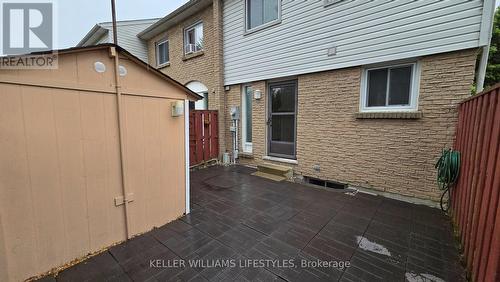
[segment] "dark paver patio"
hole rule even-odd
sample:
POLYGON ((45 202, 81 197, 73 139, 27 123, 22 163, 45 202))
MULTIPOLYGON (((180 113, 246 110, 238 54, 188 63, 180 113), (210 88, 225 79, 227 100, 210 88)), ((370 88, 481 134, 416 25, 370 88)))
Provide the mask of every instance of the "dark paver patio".
POLYGON ((252 169, 240 166, 227 167, 214 167, 193 172, 191 178, 191 193, 192 211, 189 215, 115 247, 61 272, 56 278, 47 277, 42 280, 78 281, 284 281, 465 281, 465 276, 459 261, 459 254, 452 236, 452 228, 449 219, 437 209, 359 193, 353 197, 336 190, 327 190, 286 182, 273 182, 250 175, 252 169), (302 266, 302 262, 316 262, 320 260, 330 262, 350 261, 350 266, 345 268, 302 266), (167 263, 182 261, 186 262, 186 266, 168 267, 167 263), (232 262, 236 265, 207 265, 218 261, 232 262), (189 267, 189 262, 205 262, 203 266, 189 267), (161 261, 161 267, 151 267, 150 261, 161 261), (248 267, 248 262, 263 262, 255 267, 248 267))

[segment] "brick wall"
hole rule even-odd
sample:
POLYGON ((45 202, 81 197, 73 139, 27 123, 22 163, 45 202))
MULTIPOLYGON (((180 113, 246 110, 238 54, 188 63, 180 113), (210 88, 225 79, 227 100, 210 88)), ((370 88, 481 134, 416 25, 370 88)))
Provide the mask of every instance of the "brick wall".
MULTIPOLYGON (((210 110, 219 110, 224 108, 224 102, 222 72, 222 52, 221 54, 222 44, 220 37, 221 23, 220 0, 214 0, 214 4, 208 7, 202 11, 194 14, 184 21, 177 24, 148 41, 148 54, 150 65, 157 67, 155 49, 155 43, 166 38, 169 40, 169 65, 158 69, 184 85, 192 81, 198 81, 202 83, 209 89, 208 106, 210 110), (184 57, 184 29, 199 21, 203 21, 203 27, 204 49, 201 55, 188 57, 184 57)), ((219 140, 222 153, 225 147, 224 128, 224 116, 219 114, 219 127, 221 131, 219 136, 219 140)))
MULTIPOLYGON (((424 199, 438 200, 440 192, 437 187, 434 166, 443 148, 451 147, 454 139, 458 102, 469 95, 473 79, 477 50, 460 51, 420 58, 421 70, 419 101, 419 109, 424 115, 419 119, 356 119, 355 114, 359 111, 360 88, 362 69, 358 67, 298 76, 297 156, 298 165, 293 165, 295 174, 342 182, 357 186, 424 199), (314 164, 320 166, 320 172, 313 170, 314 164)), ((266 95, 266 85, 263 81, 251 83, 252 87, 263 91, 263 99, 253 102, 253 159, 241 159, 241 163, 254 164, 263 163, 262 157, 266 155, 266 95)), ((227 107, 240 104, 241 98, 240 86, 235 84, 227 94, 227 107)), ((226 142, 230 142, 231 135, 226 130, 226 142)))

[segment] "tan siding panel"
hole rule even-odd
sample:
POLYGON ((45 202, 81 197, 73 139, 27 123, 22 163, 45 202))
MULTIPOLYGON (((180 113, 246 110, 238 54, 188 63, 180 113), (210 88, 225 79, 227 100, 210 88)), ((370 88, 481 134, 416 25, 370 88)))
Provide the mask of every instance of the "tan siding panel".
POLYGON ((5 253, 0 253, 0 257, 7 259, 5 265, 6 269, 0 268, 0 273, 4 273, 11 279, 17 279, 15 274, 25 272, 32 273, 36 271, 36 260, 38 253, 34 251, 36 248, 34 208, 32 198, 29 168, 26 147, 26 139, 23 112, 23 105, 20 86, 0 85, 2 89, 0 97, 0 212, 2 218, 5 253), (16 257, 16 260, 24 262, 25 265, 9 261, 9 257, 16 257), (23 220, 19 220, 19 215, 24 215, 23 220), (12 202, 15 198, 15 204, 7 204, 12 202))
MULTIPOLYGON (((105 91, 114 88, 111 68, 104 74, 97 74, 92 67, 94 61, 100 60, 112 68, 113 62, 106 52, 101 50, 60 55, 60 69, 39 71, 14 71, 12 76, 3 76, 4 70, 0 70, 0 255, 0 281, 20 281, 63 265, 72 260, 97 251, 126 239, 124 205, 115 206, 114 199, 123 195, 117 107, 117 95, 105 91), (95 91, 83 91, 81 85, 91 86, 95 91), (63 89, 56 87, 62 85, 75 88, 63 89)), ((130 206, 131 235, 142 233, 173 220, 185 212, 184 117, 171 117, 171 103, 175 100, 149 97, 146 95, 177 97, 182 101, 187 98, 185 92, 131 61, 124 61, 130 71, 123 83, 129 85, 143 82, 142 91, 133 94, 147 93, 143 96, 123 95, 125 144, 130 145, 126 150, 123 158, 127 165, 129 190, 136 195, 130 206)))
POLYGON ((65 224, 65 233, 70 240, 65 240, 67 259, 71 259, 71 255, 76 254, 81 256, 86 254, 84 250, 89 249, 90 243, 88 233, 89 228, 87 214, 88 214, 86 188, 86 180, 81 176, 85 174, 81 118, 80 105, 80 96, 78 92, 74 91, 70 93, 60 90, 55 90, 53 96, 58 152, 58 159, 60 170, 60 178, 63 210, 64 210, 63 216, 65 224))
POLYGON ((122 187, 121 160, 120 154, 119 139, 117 104, 116 96, 112 95, 103 95, 104 113, 105 140, 106 156, 106 197, 108 200, 106 203, 109 210, 108 212, 112 221, 107 223, 110 225, 110 234, 112 242, 117 242, 126 239, 125 224, 125 212, 123 208, 118 208, 114 206, 114 198, 123 194, 122 187))
POLYGON ((64 263, 65 253, 63 242, 67 239, 64 230, 64 222, 63 218, 60 179, 61 175, 59 168, 57 142, 54 119, 54 112, 52 96, 50 90, 45 88, 26 87, 22 89, 23 109, 25 124, 28 158, 34 210, 37 247, 37 261, 36 265, 37 269, 50 269, 54 262, 60 264, 64 263))
POLYGON ((144 133, 143 128, 144 122, 142 102, 142 97, 130 97, 124 96, 123 102, 125 113, 125 122, 126 126, 125 137, 126 150, 125 154, 127 179, 128 193, 134 193, 134 197, 135 201, 130 204, 131 218, 131 224, 130 229, 133 234, 141 231, 146 225, 146 206, 144 193, 141 193, 145 186, 144 159, 144 133))

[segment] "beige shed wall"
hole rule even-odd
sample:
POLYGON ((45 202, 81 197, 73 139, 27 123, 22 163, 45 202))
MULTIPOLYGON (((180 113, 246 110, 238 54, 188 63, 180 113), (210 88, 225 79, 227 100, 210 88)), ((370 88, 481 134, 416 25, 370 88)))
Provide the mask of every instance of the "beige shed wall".
MULTIPOLYGON (((424 199, 438 200, 440 193, 437 187, 434 166, 443 148, 449 148, 453 144, 458 112, 457 107, 459 102, 470 95, 475 70, 476 50, 466 50, 420 58, 421 68, 419 110, 423 112, 423 118, 414 120, 402 119, 356 119, 355 115, 359 110, 361 67, 309 74, 298 76, 297 157, 298 165, 280 164, 293 167, 295 174, 342 182, 357 186, 424 199), (313 170, 314 165, 320 165, 321 172, 313 170)), ((241 158, 240 162, 253 165, 270 162, 262 159, 266 154, 266 119, 267 84, 263 80, 249 84, 255 89, 263 90, 263 99, 253 101, 253 153, 251 158, 241 158)), ((241 85, 233 85, 227 93, 228 107, 241 104, 241 85)), ((231 142, 231 133, 225 130, 226 142, 231 142)), ((231 122, 226 120, 227 126, 231 122)))
MULTIPOLYGON (((114 93, 113 62, 106 50, 60 54, 59 70, 31 71, 0 71, 0 281, 19 281, 44 272, 126 239, 124 206, 115 206, 114 197, 123 196, 117 106, 117 97, 114 93), (107 64, 107 71, 101 75, 93 70, 93 64, 97 59, 107 64)), ((124 58, 121 62, 128 70, 128 75, 122 78, 124 93, 123 97, 125 178, 127 183, 127 192, 135 194, 129 206, 130 234, 138 234, 172 221, 185 212, 185 151, 184 117, 171 117, 171 102, 187 99, 185 92, 133 62, 124 58), (135 86, 139 82, 143 84, 141 89, 135 86)))

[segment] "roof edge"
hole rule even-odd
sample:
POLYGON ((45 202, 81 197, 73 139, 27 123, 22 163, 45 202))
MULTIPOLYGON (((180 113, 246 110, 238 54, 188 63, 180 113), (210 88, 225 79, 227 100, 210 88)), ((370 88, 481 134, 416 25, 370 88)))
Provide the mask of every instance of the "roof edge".
MULTIPOLYGON (((185 12, 186 12, 190 9, 194 9, 191 11, 189 11, 186 17, 194 14, 198 12, 202 9, 212 4, 212 0, 191 0, 186 3, 172 12, 167 15, 156 22, 149 27, 137 34, 138 37, 145 40, 148 40, 159 34, 170 27, 169 23, 174 20, 185 12)), ((183 20, 184 18, 179 19, 183 20)))
MULTIPOLYGON (((117 21, 117 26, 139 25, 144 24, 153 24, 162 18, 146 18, 148 19, 144 19, 126 20, 121 20, 117 21)), ((98 23, 98 25, 105 26, 112 26, 112 22, 110 21, 105 21, 107 22, 102 22, 98 23)))
POLYGON ((93 28, 77 43, 76 47, 81 47, 94 36, 97 32, 102 31, 104 35, 104 32, 107 30, 101 26, 99 25, 101 24, 95 24, 93 28))
POLYGON ((89 46, 81 46, 73 47, 62 49, 42 51, 38 52, 34 52, 27 54, 14 55, 17 57, 21 56, 36 55, 50 54, 54 53, 61 54, 66 54, 85 51, 94 50, 116 48, 119 53, 127 57, 132 60, 137 64, 141 65, 146 68, 146 70, 152 72, 165 80, 172 82, 177 88, 185 92, 189 96, 190 96, 196 100, 200 100, 204 98, 200 95, 192 91, 184 85, 178 81, 174 79, 145 62, 140 59, 122 47, 112 43, 104 43, 102 44, 93 45, 89 46))
POLYGON ((194 92, 178 81, 174 79, 162 72, 156 68, 143 61, 125 49, 117 45, 110 43, 106 44, 102 44, 102 45, 110 47, 114 47, 121 53, 125 55, 136 62, 137 64, 142 65, 147 69, 145 70, 151 71, 156 74, 162 78, 171 82, 175 85, 181 90, 185 91, 188 96, 190 96, 197 100, 200 100, 204 98, 204 97, 194 92))

